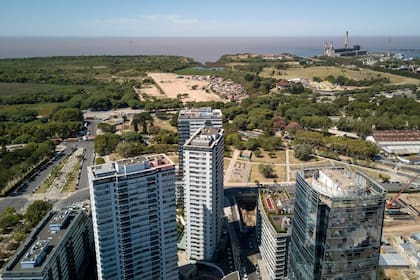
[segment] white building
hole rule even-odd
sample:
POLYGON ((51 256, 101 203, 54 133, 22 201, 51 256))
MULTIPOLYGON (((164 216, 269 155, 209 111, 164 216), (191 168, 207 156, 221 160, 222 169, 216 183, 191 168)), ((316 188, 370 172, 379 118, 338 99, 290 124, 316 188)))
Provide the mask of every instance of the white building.
POLYGON ((23 279, 37 279, 41 280, 56 279, 70 280, 71 279, 83 279, 87 269, 93 256, 93 238, 92 221, 87 212, 74 206, 57 211, 50 211, 37 226, 33 230, 24 243, 4 267, 0 279, 6 280, 23 279))
MULTIPOLYGON (((201 108, 194 108, 190 109, 180 110, 178 118, 178 137, 179 171, 180 176, 183 176, 184 163, 183 156, 183 146, 188 139, 198 130, 204 126, 213 126, 218 128, 222 128, 223 124, 222 113, 220 109, 212 109, 209 107, 203 107, 201 108)), ((183 204, 183 198, 184 194, 183 187, 183 183, 180 179, 177 183, 176 197, 179 204, 183 204)))
POLYGON ((187 238, 187 255, 189 259, 200 260, 211 260, 213 256, 221 234, 223 213, 223 167, 224 145, 224 130, 221 128, 209 127, 203 127, 194 134, 184 145, 184 173, 185 195, 185 207, 187 238))
POLYGON ((152 155, 120 160, 88 168, 89 183, 92 211, 98 279, 178 279, 177 258, 177 236, 175 198, 175 167, 172 161, 164 155, 152 155))
POLYGON ((270 280, 283 280, 287 279, 288 261, 288 254, 292 227, 291 223, 293 215, 293 201, 286 189, 278 190, 268 190, 260 189, 257 207, 257 235, 262 262, 259 264, 265 267, 270 280))

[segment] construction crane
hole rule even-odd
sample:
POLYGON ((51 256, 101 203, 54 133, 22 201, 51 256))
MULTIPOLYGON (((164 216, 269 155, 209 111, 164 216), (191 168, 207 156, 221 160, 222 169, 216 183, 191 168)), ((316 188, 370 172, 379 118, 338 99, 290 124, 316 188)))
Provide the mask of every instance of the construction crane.
POLYGON ((395 201, 398 199, 401 194, 402 193, 409 187, 411 183, 415 181, 420 175, 416 175, 418 176, 413 177, 410 181, 401 188, 400 192, 395 195, 388 203, 387 201, 386 208, 389 209, 398 209, 401 207, 398 205, 394 205, 395 201))

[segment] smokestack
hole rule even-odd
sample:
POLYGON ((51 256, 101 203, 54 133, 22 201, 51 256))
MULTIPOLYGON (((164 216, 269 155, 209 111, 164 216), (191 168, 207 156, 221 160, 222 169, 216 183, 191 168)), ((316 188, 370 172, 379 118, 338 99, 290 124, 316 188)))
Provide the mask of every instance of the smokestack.
POLYGON ((349 44, 348 41, 348 31, 346 31, 346 33, 344 47, 345 48, 347 49, 349 44))

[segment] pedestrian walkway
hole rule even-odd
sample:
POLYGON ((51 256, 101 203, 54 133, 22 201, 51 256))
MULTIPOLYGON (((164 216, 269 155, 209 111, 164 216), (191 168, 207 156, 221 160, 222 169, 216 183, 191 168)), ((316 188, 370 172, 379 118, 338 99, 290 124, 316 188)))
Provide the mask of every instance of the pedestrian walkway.
POLYGON ((234 151, 228 167, 226 171, 225 170, 224 179, 224 183, 227 184, 228 184, 233 172, 235 165, 236 161, 240 154, 240 151, 235 149, 234 151))

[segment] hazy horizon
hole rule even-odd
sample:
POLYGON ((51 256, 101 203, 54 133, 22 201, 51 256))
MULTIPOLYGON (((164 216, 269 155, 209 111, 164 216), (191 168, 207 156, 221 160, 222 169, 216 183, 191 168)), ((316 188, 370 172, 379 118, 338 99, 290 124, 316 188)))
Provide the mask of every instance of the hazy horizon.
MULTIPOLYGON (((225 54, 245 53, 268 54, 289 53, 301 56, 308 56, 321 55, 326 41, 333 41, 335 47, 342 47, 344 43, 344 36, 314 36, 308 37, 272 36, 256 37, 252 36, 230 37, 212 37, 87 37, 0 37, 0 58, 13 58, 59 56, 114 55, 178 55, 192 58, 198 62, 215 61, 225 54)), ((350 36, 350 45, 357 44, 371 52, 383 52, 404 49, 419 49, 420 43, 420 36, 399 36, 395 37, 387 36, 350 36)), ((420 53, 416 52, 405 52, 410 56, 419 57, 420 53)))

